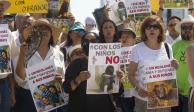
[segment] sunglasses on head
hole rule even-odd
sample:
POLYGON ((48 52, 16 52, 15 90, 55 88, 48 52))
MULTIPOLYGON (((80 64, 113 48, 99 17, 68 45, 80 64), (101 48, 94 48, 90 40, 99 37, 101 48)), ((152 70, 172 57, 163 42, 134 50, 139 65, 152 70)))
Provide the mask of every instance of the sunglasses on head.
POLYGON ((187 30, 192 30, 193 29, 193 25, 191 24, 187 25, 181 25, 181 29, 185 30, 189 29, 187 30))
POLYGON ((159 29, 160 26, 157 24, 149 24, 145 27, 148 31, 149 30, 152 28, 155 30, 159 29))

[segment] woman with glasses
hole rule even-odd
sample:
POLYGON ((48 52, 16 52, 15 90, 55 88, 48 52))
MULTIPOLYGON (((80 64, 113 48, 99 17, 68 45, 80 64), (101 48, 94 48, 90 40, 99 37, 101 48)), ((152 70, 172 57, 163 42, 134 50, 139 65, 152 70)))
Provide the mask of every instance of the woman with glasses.
POLYGON ((61 47, 64 47, 63 52, 66 54, 64 54, 67 58, 65 60, 67 63, 66 67, 70 62, 69 51, 69 50, 76 45, 82 44, 81 43, 82 37, 85 33, 85 29, 83 25, 79 22, 75 22, 70 30, 67 35, 67 38, 65 42, 65 45, 61 47))
POLYGON ((18 76, 18 80, 20 80, 20 84, 25 85, 23 88, 20 88, 20 91, 24 93, 23 94, 21 98, 20 96, 20 104, 18 104, 18 110, 15 112, 36 112, 35 106, 29 89, 31 89, 30 88, 27 82, 26 69, 32 66, 37 65, 38 67, 38 64, 49 60, 54 60, 58 63, 57 67, 59 67, 62 71, 63 72, 59 75, 64 75, 65 68, 64 63, 64 57, 62 53, 59 49, 55 47, 57 40, 59 36, 60 32, 57 28, 51 25, 48 20, 42 18, 37 20, 33 23, 33 24, 25 29, 24 30, 22 34, 24 35, 24 39, 28 40, 29 36, 31 36, 34 38, 32 39, 37 39, 37 41, 30 41, 28 42, 24 41, 20 47, 20 51, 18 59, 18 62, 16 68, 16 72, 18 76), (31 55, 27 61, 26 58, 26 52, 28 52, 30 47, 33 47, 32 52, 34 49, 38 49, 33 53, 29 55, 31 55), (39 40, 33 36, 40 36, 41 39, 39 40), (34 42, 39 42, 40 44, 36 46, 36 43, 34 42))
MULTIPOLYGON (((153 109, 151 110, 147 109, 147 102, 146 98, 155 96, 153 95, 154 94, 149 92, 144 88, 146 87, 142 80, 138 80, 138 77, 144 74, 140 74, 142 73, 137 71, 139 71, 140 62, 147 61, 155 61, 171 59, 173 58, 172 55, 172 50, 170 46, 171 45, 168 45, 169 51, 170 56, 168 58, 167 52, 164 45, 164 33, 163 24, 161 18, 157 16, 152 15, 144 19, 144 20, 141 26, 141 36, 142 42, 137 44, 133 49, 132 51, 131 62, 129 65, 129 78, 136 91, 135 90, 134 96, 136 97, 135 100, 135 112, 168 112, 171 110, 167 108, 161 109, 153 109)), ((174 66, 177 64, 173 64, 174 66)))

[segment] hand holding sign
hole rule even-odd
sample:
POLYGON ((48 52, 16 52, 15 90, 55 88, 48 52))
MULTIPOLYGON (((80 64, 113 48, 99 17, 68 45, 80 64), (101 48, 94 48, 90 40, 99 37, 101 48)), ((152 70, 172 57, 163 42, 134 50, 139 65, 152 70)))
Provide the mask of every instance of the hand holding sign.
POLYGON ((90 75, 89 71, 81 71, 79 74, 79 76, 77 78, 80 82, 85 81, 89 78, 90 78, 91 74, 90 75))

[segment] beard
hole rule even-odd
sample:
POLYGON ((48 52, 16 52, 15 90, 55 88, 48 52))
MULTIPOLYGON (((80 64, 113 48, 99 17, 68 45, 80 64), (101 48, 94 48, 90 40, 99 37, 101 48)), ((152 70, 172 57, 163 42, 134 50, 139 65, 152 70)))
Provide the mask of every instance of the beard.
POLYGON ((189 31, 186 32, 182 33, 181 32, 181 36, 183 40, 188 40, 189 42, 190 38, 194 37, 193 36, 193 32, 189 31))

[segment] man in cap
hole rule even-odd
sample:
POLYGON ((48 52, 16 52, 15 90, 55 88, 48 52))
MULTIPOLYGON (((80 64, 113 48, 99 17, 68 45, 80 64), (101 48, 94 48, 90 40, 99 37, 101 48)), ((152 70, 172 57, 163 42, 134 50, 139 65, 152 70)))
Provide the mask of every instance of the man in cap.
MULTIPOLYGON (((15 103, 14 86, 13 75, 10 75, 10 73, 6 72, 2 73, 0 73, 0 112, 10 112, 11 106, 11 101, 13 105, 15 103)), ((8 37, 6 37, 6 41, 5 41, 8 46, 10 49, 10 50, 7 51, 11 53, 11 57, 13 57, 15 54, 15 43, 13 39, 13 35, 11 33, 9 29, 5 29, 8 35, 8 37)), ((2 0, 0 2, 0 16, 2 17, 4 12, 10 5, 10 3, 8 1, 2 0)), ((3 19, 4 18, 0 18, 0 23, 2 23, 3 19)), ((3 56, 1 54, 0 58, 1 60, 3 56)), ((2 49, 4 48, 2 47, 1 47, 2 49)), ((0 66, 2 66, 1 64, 0 66)))
POLYGON ((193 30, 194 24, 194 19, 191 15, 187 15, 189 16, 185 18, 179 23, 175 26, 176 31, 180 33, 182 38, 182 40, 177 41, 179 42, 174 43, 172 47, 173 51, 174 58, 179 62, 179 66, 177 70, 176 69, 177 81, 179 96, 179 106, 175 107, 173 107, 171 111, 174 112, 188 112, 188 100, 190 84, 189 85, 188 78, 189 72, 186 61, 185 57, 185 53, 186 49, 191 42, 191 38, 193 38, 194 34, 193 30))

